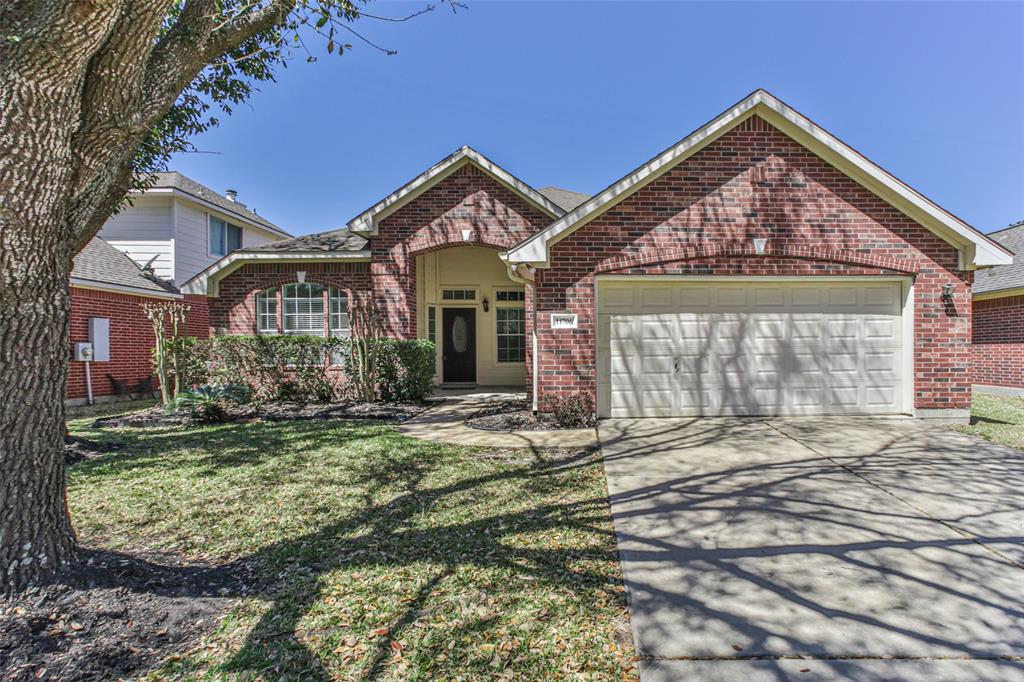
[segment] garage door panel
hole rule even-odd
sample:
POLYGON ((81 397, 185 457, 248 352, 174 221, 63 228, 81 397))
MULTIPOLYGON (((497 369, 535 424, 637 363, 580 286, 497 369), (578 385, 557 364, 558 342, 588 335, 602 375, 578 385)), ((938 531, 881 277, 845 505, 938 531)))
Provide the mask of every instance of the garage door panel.
MULTIPOLYGON (((608 318, 610 363, 609 380, 603 387, 611 416, 678 416, 728 414, 873 414, 902 412, 904 399, 901 283, 877 282, 696 284, 659 282, 629 295, 599 286, 602 319, 608 318)), ((615 288, 635 286, 623 282, 615 288)))

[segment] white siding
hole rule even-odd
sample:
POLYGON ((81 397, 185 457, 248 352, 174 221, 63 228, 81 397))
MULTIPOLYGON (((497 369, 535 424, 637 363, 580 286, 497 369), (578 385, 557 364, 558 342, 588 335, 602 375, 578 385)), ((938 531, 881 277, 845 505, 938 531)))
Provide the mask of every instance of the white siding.
POLYGON ((176 205, 175 251, 176 257, 175 270, 176 274, 175 283, 180 286, 220 258, 209 255, 208 232, 208 215, 212 215, 225 221, 243 227, 242 248, 254 246, 281 239, 275 235, 254 229, 241 223, 238 219, 223 213, 212 211, 200 205, 184 200, 177 200, 176 205))
POLYGON ((142 267, 152 260, 152 266, 157 276, 166 279, 173 279, 175 274, 173 235, 171 213, 171 198, 139 198, 107 221, 101 229, 98 235, 116 248, 126 253, 142 267))

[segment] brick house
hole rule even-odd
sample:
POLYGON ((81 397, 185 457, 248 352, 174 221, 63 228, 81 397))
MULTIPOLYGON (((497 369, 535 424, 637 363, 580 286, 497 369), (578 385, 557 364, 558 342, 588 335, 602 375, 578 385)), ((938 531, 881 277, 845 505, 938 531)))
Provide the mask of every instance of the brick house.
MULTIPOLYGON (((994 387, 1024 389, 1024 263, 1015 263, 985 270, 977 274, 973 290, 973 382, 981 387, 994 387)), ((988 235, 1015 254, 1024 251, 1024 220, 988 235)))
MULTIPOLYGON (((174 286, 142 269, 126 255, 96 236, 74 258, 71 279, 71 310, 70 357, 67 385, 67 401, 72 404, 86 403, 89 394, 87 376, 91 380, 92 396, 100 401, 117 395, 116 382, 140 394, 145 381, 152 377, 151 352, 155 343, 152 328, 142 309, 143 304, 174 300, 181 301, 185 298, 174 286), (75 358, 76 343, 93 342, 97 355, 90 363, 75 358)), ((208 330, 204 299, 196 297, 189 315, 190 334, 206 337, 208 330)))
POLYGON ((971 286, 975 269, 1011 263, 1010 252, 928 200, 769 93, 759 90, 593 197, 554 188, 536 190, 467 146, 457 151, 334 231, 240 250, 225 257, 183 285, 183 292, 208 297, 211 333, 287 333, 348 334, 348 309, 371 299, 383 312, 385 334, 403 338, 424 337, 438 343, 437 381, 444 384, 523 385, 539 410, 550 400, 581 392, 593 394, 600 416, 668 416, 736 414, 907 414, 953 418, 966 417, 971 395, 971 286))

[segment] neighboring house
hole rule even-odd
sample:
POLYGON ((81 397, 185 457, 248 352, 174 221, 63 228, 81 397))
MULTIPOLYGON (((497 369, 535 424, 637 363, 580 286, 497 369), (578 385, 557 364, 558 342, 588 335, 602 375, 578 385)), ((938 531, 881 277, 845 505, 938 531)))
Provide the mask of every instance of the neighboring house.
MULTIPOLYGON (((985 270, 976 274, 973 291, 973 378, 975 385, 1024 388, 1024 261, 1014 263, 985 270)), ((1016 254, 1024 253, 1024 220, 1003 229, 987 235, 1016 254)))
POLYGON ((99 232, 99 236, 118 249, 126 253, 141 266, 150 268, 157 276, 174 283, 185 282, 226 254, 240 248, 251 247, 290 237, 288 233, 260 216, 237 199, 237 193, 232 189, 222 195, 176 172, 157 173, 157 179, 152 188, 131 194, 131 204, 108 220, 99 232))
MULTIPOLYGON (((91 240, 74 259, 71 277, 71 322, 70 349, 71 357, 67 385, 67 397, 72 404, 87 401, 88 392, 85 361, 75 359, 75 345, 82 342, 93 342, 98 355, 89 364, 93 397, 102 399, 116 394, 115 381, 127 387, 138 387, 152 376, 151 354, 154 343, 153 330, 142 308, 143 304, 184 300, 182 294, 172 285, 142 270, 135 262, 97 236, 91 240)), ((190 333, 206 337, 208 328, 204 301, 199 300, 189 315, 190 333)))
POLYGON ((591 198, 552 188, 540 192, 467 146, 457 151, 334 231, 236 251, 187 282, 183 291, 208 297, 211 332, 224 334, 287 333, 348 334, 348 309, 374 301, 386 335, 435 340, 439 383, 525 386, 537 408, 580 391, 594 395, 601 417, 743 414, 900 414, 964 419, 970 406, 971 282, 976 268, 1011 263, 1011 253, 893 177, 769 93, 760 90, 591 198))

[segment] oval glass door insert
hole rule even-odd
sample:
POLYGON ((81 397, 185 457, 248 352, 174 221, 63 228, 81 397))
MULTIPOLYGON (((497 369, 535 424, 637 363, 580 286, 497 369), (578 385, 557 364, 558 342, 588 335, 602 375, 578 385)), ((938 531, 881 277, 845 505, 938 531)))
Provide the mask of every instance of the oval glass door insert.
POLYGON ((465 353, 468 346, 468 328, 466 320, 464 316, 459 315, 454 318, 452 326, 452 342, 454 350, 458 353, 465 353))

